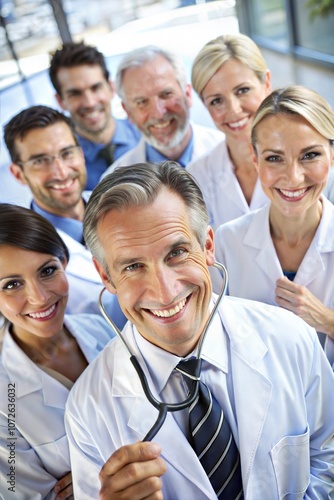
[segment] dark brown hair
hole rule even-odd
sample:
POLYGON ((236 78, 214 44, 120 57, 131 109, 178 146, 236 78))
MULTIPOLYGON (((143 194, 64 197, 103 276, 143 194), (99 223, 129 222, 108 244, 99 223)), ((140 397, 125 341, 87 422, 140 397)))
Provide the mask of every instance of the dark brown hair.
POLYGON ((105 59, 102 53, 100 52, 93 46, 86 45, 82 42, 76 43, 73 42, 63 43, 63 46, 52 54, 49 70, 49 74, 51 82, 58 94, 61 95, 61 87, 58 78, 58 72, 61 67, 69 68, 84 65, 98 65, 101 69, 104 77, 108 82, 109 78, 109 72, 107 68, 105 59))
POLYGON ((69 252, 65 244, 52 224, 43 217, 32 210, 16 205, 4 203, 0 203, 0 245, 10 245, 25 250, 51 255, 58 258, 63 264, 69 261, 69 252))
POLYGON ((16 147, 15 140, 18 139, 22 140, 28 132, 34 129, 47 127, 56 123, 63 122, 67 124, 71 130, 76 144, 79 144, 72 122, 66 115, 50 107, 42 105, 36 105, 23 110, 14 116, 4 127, 4 139, 13 163, 18 163, 21 159, 19 153, 16 147))

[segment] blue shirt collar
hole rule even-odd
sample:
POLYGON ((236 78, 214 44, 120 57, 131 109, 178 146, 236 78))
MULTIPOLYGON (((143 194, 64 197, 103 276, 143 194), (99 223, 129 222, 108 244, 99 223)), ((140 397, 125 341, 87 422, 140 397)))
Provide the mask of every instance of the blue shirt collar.
MULTIPOLYGON (((117 148, 117 146, 129 146, 129 130, 131 130, 131 135, 133 146, 133 148, 139 139, 141 134, 132 126, 128 120, 115 119, 115 129, 111 144, 115 144, 117 148)), ((95 160, 100 150, 104 148, 106 144, 97 143, 85 138, 78 134, 79 141, 84 150, 85 156, 88 160, 92 161, 95 160)), ((119 156, 115 154, 115 160, 119 156)))
POLYGON ((63 231, 69 235, 75 240, 80 243, 84 242, 83 241, 83 222, 73 219, 59 216, 46 211, 37 205, 34 199, 31 204, 31 209, 42 216, 50 222, 55 228, 63 231))
MULTIPOLYGON (((186 148, 183 152, 181 156, 176 160, 181 166, 185 168, 191 160, 192 158, 194 142, 193 138, 193 134, 192 132, 190 140, 186 148)), ((145 143, 146 155, 147 160, 151 162, 161 162, 165 161, 169 159, 148 143, 145 143)))

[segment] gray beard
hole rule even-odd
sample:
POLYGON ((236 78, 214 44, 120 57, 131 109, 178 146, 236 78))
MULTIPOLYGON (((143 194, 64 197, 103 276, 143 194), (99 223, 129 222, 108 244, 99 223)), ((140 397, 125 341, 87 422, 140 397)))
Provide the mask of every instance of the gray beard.
POLYGON ((168 158, 169 151, 179 145, 185 137, 189 123, 190 122, 186 121, 183 127, 177 131, 173 137, 168 144, 163 144, 154 137, 143 132, 144 137, 146 142, 163 154, 168 158))

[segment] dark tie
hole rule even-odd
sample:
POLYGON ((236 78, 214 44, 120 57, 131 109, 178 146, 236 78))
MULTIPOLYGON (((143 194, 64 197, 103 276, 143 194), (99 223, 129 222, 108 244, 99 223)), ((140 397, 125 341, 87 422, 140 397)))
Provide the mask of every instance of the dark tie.
MULTIPOLYGON (((237 448, 229 425, 223 414, 221 407, 208 388, 203 382, 199 382, 199 392, 197 397, 189 409, 189 417, 190 429, 192 437, 192 445, 199 458, 202 465, 210 480, 219 500, 235 500, 243 498, 242 484, 239 452, 237 448)), ((189 389, 191 391, 195 383, 196 374, 200 372, 199 366, 200 360, 194 358, 182 361, 177 365, 176 370, 182 373, 189 389)))
POLYGON ((107 164, 107 167, 111 165, 114 161, 114 153, 116 146, 115 144, 109 144, 103 148, 98 152, 98 156, 106 160, 107 164))

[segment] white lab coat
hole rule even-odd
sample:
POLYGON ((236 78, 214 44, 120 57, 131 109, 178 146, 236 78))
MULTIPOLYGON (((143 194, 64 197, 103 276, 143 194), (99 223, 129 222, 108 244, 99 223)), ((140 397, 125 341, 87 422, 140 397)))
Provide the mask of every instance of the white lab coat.
MULTIPOLYGON (((269 220, 270 204, 260 209, 222 226, 217 231, 215 237, 215 253, 216 259, 227 267, 229 277, 228 284, 228 295, 256 300, 277 306, 275 299, 275 291, 276 281, 284 275, 274 247, 270 233, 269 220)), ((326 198, 322 196, 323 208, 321 220, 313 240, 297 272, 294 282, 307 287, 323 304, 334 310, 334 207, 326 198)), ((334 364, 334 342, 327 337, 326 342, 326 352, 331 352, 330 363, 334 364)), ((221 280, 215 281, 213 290, 217 291, 221 285, 221 280)))
MULTIPOLYGON (((69 314, 83 313, 96 314, 101 314, 98 304, 99 295, 104 286, 98 273, 93 263, 91 252, 83 245, 62 230, 56 228, 58 233, 61 237, 69 250, 70 255, 70 259, 66 269, 66 273, 69 284, 69 297, 66 312, 69 314)), ((109 315, 121 330, 127 321, 119 305, 117 296, 105 291, 103 295, 103 303, 109 315)))
MULTIPOLYGON (((193 134, 194 147, 193 148, 192 161, 198 158, 214 148, 218 143, 223 141, 224 135, 220 132, 212 128, 192 123, 191 123, 193 134)), ((142 163, 147 161, 146 155, 145 144, 146 144, 144 138, 142 137, 136 147, 130 150, 113 163, 104 173, 101 177, 102 179, 108 174, 115 170, 115 167, 131 165, 137 163, 142 163)))
MULTIPOLYGON (((71 470, 68 447, 64 424, 64 410, 69 391, 65 386, 38 367, 17 345, 9 333, 7 328, 3 341, 1 355, 0 370, 0 497, 6 500, 28 500, 55 499, 52 490, 57 481, 71 470), (10 466, 15 467, 15 494, 7 488, 11 486, 5 479, 10 471, 10 466), (8 395, 15 384, 15 399, 14 407, 9 407, 8 395), (7 445, 12 441, 14 463, 8 463, 10 449, 7 445), (8 427, 8 413, 14 413, 10 418, 15 424, 14 429, 12 423, 8 427)), ((113 332, 104 320, 99 316, 82 314, 73 316, 66 314, 64 323, 78 343, 88 362, 92 361, 113 336, 113 332)))
POLYGON ((227 148, 225 139, 207 154, 188 164, 187 169, 195 178, 200 187, 209 212, 210 220, 210 224, 215 230, 220 225, 243 215, 266 204, 269 200, 263 191, 259 179, 257 180, 250 205, 248 205, 234 171, 234 167, 230 159, 227 148))
POLYGON ((323 193, 334 205, 334 167, 333 165, 330 169, 328 181, 324 189, 323 193))
MULTIPOLYGON (((231 343, 231 351, 225 352, 226 365, 232 372, 234 404, 237 424, 245 500, 292 500, 333 498, 334 486, 334 376, 316 337, 315 331, 292 313, 257 302, 225 297, 219 308, 220 317, 231 343)), ((98 472, 114 451, 123 445, 142 440, 157 418, 157 411, 145 398, 137 375, 121 342, 117 340, 108 346, 90 366, 71 392, 65 412, 65 422, 69 440, 75 498, 82 500, 97 500, 100 486, 98 472)), ((168 413, 166 421, 153 440, 162 447, 162 457, 167 463, 167 473, 162 477, 164 500, 212 500, 216 498, 211 485, 194 452, 172 414, 168 413)), ((144 369, 154 396, 159 398, 147 369, 140 355, 133 333, 133 325, 128 323, 124 330, 130 349, 144 369)), ((217 363, 216 330, 212 323, 203 346, 203 357, 217 363)))

